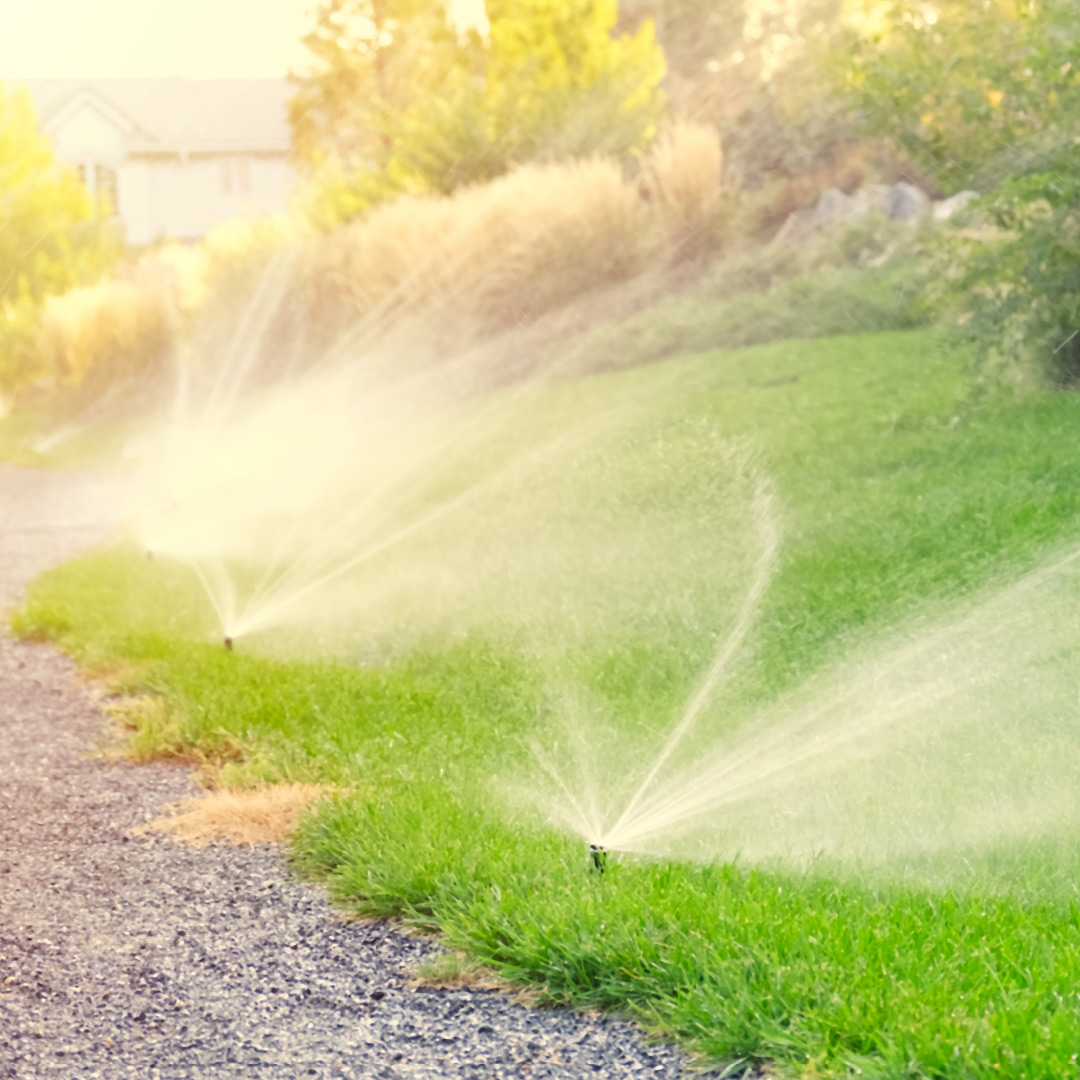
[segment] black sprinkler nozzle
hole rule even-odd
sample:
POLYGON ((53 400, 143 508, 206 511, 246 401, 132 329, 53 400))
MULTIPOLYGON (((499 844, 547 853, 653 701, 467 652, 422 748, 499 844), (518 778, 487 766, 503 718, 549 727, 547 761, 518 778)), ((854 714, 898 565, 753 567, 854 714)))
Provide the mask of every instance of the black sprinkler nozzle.
POLYGON ((606 868, 608 856, 608 852, 603 846, 596 844, 590 844, 590 852, 593 864, 592 870, 600 874, 604 873, 606 868))
POLYGON ((233 651, 233 640, 231 636, 224 636, 224 645, 227 651, 233 651))

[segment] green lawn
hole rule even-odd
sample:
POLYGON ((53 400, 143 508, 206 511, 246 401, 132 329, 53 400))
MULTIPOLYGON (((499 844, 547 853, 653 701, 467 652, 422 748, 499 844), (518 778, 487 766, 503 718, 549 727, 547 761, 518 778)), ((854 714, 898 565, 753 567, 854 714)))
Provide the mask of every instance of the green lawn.
MULTIPOLYGON (((43 575, 15 624, 20 631, 55 639, 88 665, 125 670, 128 688, 156 691, 166 703, 134 738, 142 751, 199 749, 220 763, 223 783, 300 778, 335 783, 348 792, 307 821, 296 842, 296 860, 361 912, 398 915, 440 929, 448 941, 559 1002, 630 1010, 652 1027, 723 1063, 771 1061, 810 1073, 956 1077, 1076 1076, 1080 1039, 1080 933, 1073 834, 996 839, 984 854, 997 873, 964 886, 919 884, 921 877, 843 869, 613 860, 606 876, 590 875, 583 840, 555 831, 500 793, 529 769, 528 739, 550 740, 579 714, 586 729, 622 724, 628 754, 661 732, 694 686, 736 604, 754 544, 744 491, 714 473, 716 438, 740 448, 775 487, 783 538, 776 572, 725 693, 731 715, 753 715, 898 627, 1008 580, 1080 534, 1080 397, 1047 391, 1017 397, 973 380, 969 357, 926 330, 776 343, 734 351, 706 351, 556 389, 514 437, 601 409, 614 398, 645 403, 603 448, 595 474, 581 445, 499 505, 497 525, 472 535, 455 519, 359 579, 357 596, 393 580, 365 618, 366 653, 352 630, 336 660, 287 659, 271 635, 230 655, 216 643, 213 616, 187 569, 122 546, 43 575), (433 602, 415 566, 436 564, 439 552, 462 573, 433 602), (584 534, 583 551, 558 545, 584 534)), ((1043 659, 1069 672, 1075 651, 1043 659)))

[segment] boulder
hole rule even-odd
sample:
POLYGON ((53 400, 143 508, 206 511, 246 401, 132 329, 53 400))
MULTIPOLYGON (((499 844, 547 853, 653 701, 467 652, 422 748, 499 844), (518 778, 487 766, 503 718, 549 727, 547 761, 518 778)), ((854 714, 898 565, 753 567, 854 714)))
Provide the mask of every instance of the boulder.
POLYGON ((820 226, 853 216, 859 212, 858 199, 847 195, 838 188, 828 188, 821 196, 813 212, 813 226, 820 226))
POLYGON ((972 190, 964 190, 950 197, 933 204, 933 218, 938 221, 947 221, 962 210, 971 202, 979 197, 979 193, 972 190))
POLYGON ((852 197, 864 212, 876 212, 889 217, 890 197, 891 188, 887 185, 878 184, 872 184, 860 188, 852 197))
POLYGON ((901 182, 893 185, 889 188, 887 214, 893 220, 905 222, 914 220, 922 215, 929 203, 928 197, 918 188, 905 182, 901 182))

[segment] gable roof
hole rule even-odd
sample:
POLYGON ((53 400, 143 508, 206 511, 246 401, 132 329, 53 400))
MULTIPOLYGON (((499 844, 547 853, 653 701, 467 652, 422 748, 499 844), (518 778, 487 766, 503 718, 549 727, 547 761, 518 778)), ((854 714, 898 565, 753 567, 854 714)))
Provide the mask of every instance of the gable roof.
POLYGON ((78 99, 88 99, 103 110, 110 110, 124 131, 123 140, 129 153, 197 153, 288 152, 291 138, 286 105, 296 90, 286 79, 220 79, 202 80, 171 77, 134 79, 58 79, 26 80, 24 84, 34 99, 43 129, 48 130, 78 99))

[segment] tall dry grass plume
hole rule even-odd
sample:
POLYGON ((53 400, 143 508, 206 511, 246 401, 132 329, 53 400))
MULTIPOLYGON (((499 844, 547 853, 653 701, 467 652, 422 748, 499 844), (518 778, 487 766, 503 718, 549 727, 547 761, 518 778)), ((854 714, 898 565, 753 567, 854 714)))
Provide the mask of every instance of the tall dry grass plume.
POLYGON ((561 164, 524 166, 490 183, 462 189, 449 197, 406 196, 373 211, 368 217, 309 244, 304 257, 304 274, 309 290, 317 290, 317 303, 366 315, 388 315, 421 299, 427 313, 479 320, 486 327, 535 316, 590 289, 627 278, 639 270, 648 256, 640 197, 613 161, 595 159, 561 164))
POLYGON ((196 245, 170 243, 121 268, 115 278, 94 285, 78 288, 46 301, 38 333, 37 350, 47 377, 55 387, 71 390, 87 384, 92 391, 158 370, 169 357, 185 321, 202 309, 214 289, 244 266, 292 240, 295 230, 287 219, 277 217, 258 220, 239 218, 221 223, 196 245))
POLYGON ((43 313, 37 343, 38 352, 50 380, 56 387, 73 388, 81 386, 94 376, 94 381, 109 381, 141 375, 150 370, 171 350, 176 330, 177 311, 171 290, 156 282, 113 280, 76 289, 48 300, 43 313))
POLYGON ((710 237, 721 191, 721 149, 715 129, 682 121, 663 134, 645 160, 640 178, 630 180, 616 161, 600 157, 550 164, 524 165, 491 182, 462 189, 449 196, 405 196, 376 208, 363 219, 325 234, 304 234, 296 224, 279 219, 228 222, 194 246, 170 245, 149 254, 116 279, 49 301, 37 344, 53 384, 62 388, 108 386, 161 369, 185 328, 238 306, 276 250, 295 249, 276 345, 316 353, 340 339, 356 349, 391 340, 385 336, 400 329, 437 344, 442 354, 483 336, 526 325, 579 298, 635 277, 657 258, 683 255, 701 239, 710 237))
POLYGON ((715 128, 687 121, 678 121, 659 137, 643 163, 641 180, 650 199, 657 206, 667 238, 676 243, 684 243, 690 238, 707 234, 717 213, 722 191, 722 151, 719 136, 715 128))

